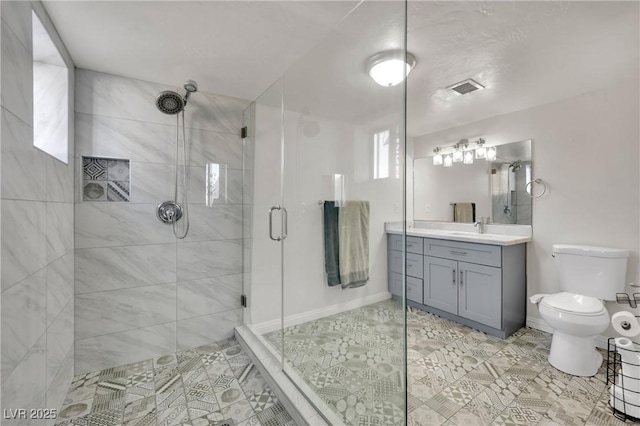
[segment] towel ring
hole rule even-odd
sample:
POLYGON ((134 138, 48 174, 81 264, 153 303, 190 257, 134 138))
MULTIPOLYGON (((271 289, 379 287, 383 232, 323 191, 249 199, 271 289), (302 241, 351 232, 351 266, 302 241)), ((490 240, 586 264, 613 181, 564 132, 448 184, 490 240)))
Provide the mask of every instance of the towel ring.
POLYGON ((529 181, 525 186, 525 192, 532 198, 539 198, 543 196, 546 192, 547 191, 547 187, 545 183, 540 179, 534 179, 536 180, 529 181), (533 185, 534 183, 538 184, 542 186, 542 192, 536 195, 533 194, 533 185))

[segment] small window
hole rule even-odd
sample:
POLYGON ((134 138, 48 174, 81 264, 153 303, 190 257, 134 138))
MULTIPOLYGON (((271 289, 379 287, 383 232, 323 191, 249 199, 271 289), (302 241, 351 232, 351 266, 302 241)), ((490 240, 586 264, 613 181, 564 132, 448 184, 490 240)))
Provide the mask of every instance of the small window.
POLYGON ((33 49, 33 118, 34 146, 44 151, 68 165, 69 121, 69 84, 68 69, 58 49, 36 13, 32 11, 33 49))

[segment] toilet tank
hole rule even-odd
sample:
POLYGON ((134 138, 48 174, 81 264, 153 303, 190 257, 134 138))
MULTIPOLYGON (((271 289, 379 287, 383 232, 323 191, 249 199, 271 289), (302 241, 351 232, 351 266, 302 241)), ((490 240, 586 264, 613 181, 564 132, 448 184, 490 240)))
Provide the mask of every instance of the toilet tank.
POLYGON ((553 251, 561 290, 605 300, 616 300, 616 293, 624 292, 625 286, 628 250, 611 248, 578 245, 554 244, 553 251))

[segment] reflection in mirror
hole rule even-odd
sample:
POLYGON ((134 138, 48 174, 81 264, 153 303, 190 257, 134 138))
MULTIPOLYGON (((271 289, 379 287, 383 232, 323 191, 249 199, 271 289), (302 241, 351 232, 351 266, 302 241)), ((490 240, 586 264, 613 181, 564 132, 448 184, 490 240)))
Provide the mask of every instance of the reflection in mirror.
MULTIPOLYGON (((454 203, 475 203, 475 220, 490 223, 528 225, 532 224, 531 199, 525 189, 526 185, 532 178, 532 140, 496 145, 496 157, 493 161, 477 160, 471 164, 455 163, 451 168, 433 164, 433 157, 414 159, 414 220, 454 222, 454 203)), ((488 148, 491 141, 487 141, 488 148)))

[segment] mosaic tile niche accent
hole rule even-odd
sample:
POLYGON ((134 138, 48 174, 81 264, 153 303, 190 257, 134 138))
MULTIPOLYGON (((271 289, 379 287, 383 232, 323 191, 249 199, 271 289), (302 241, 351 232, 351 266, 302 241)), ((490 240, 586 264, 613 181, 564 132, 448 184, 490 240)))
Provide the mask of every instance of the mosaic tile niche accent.
POLYGON ((123 159, 115 159, 95 157, 88 157, 82 156, 83 170, 83 179, 82 183, 83 193, 83 201, 130 202, 130 161, 123 159))

